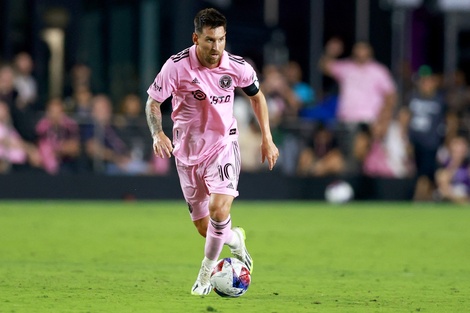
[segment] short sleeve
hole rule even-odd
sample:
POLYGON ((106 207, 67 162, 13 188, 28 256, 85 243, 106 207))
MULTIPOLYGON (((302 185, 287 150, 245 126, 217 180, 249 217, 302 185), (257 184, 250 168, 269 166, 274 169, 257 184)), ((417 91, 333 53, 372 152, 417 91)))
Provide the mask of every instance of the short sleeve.
POLYGON ((161 103, 171 96, 174 90, 176 90, 177 70, 175 66, 173 61, 169 58, 163 66, 153 82, 149 87, 147 91, 148 95, 157 101, 161 103))
POLYGON ((245 93, 249 96, 253 96, 257 94, 259 90, 259 81, 257 77, 256 73, 252 66, 247 62, 245 60, 244 65, 244 69, 239 85, 245 93))

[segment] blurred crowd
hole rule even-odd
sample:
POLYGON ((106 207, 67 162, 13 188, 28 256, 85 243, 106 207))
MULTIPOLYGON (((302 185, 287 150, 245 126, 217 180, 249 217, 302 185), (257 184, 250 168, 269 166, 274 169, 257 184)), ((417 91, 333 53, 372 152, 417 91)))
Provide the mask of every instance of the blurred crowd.
POLYGON ((65 88, 63 97, 51 97, 42 104, 38 97, 38 84, 33 75, 34 62, 28 53, 18 53, 10 64, 0 64, 0 173, 11 173, 29 171, 44 172, 51 175, 89 172, 112 175, 166 175, 170 170, 170 161, 155 158, 151 152, 152 148, 141 99, 137 94, 128 94, 116 104, 109 95, 94 92, 91 82, 92 71, 86 64, 76 64, 70 72, 70 82, 65 88))
MULTIPOLYGON (((278 65, 265 65, 260 72, 261 88, 266 95, 275 139, 281 150, 280 167, 284 174, 308 177, 362 175, 378 178, 410 178, 416 181, 413 198, 417 201, 447 201, 468 203, 470 194, 470 152, 469 148, 470 132, 470 88, 463 71, 456 71, 452 77, 445 77, 425 63, 415 71, 403 71, 402 89, 398 90, 396 81, 389 68, 375 59, 373 48, 368 42, 355 42, 350 54, 345 53, 344 43, 338 38, 332 38, 326 43, 323 56, 318 61, 318 70, 324 74, 325 90, 315 90, 304 81, 301 65, 293 61, 278 65)), ((248 171, 260 171, 258 146, 259 130, 249 110, 249 101, 239 96, 235 112, 238 116, 241 136, 240 140, 243 168, 248 171)))
MULTIPOLYGON (((414 199, 427 201, 447 200, 457 202, 468 202, 470 193, 469 141, 470 137, 470 87, 463 72, 457 71, 453 77, 445 77, 426 64, 404 77, 403 90, 397 90, 397 84, 388 68, 374 59, 373 48, 366 42, 357 42, 348 56, 340 39, 333 38, 326 43, 323 56, 318 61, 318 70, 324 74, 325 90, 315 90, 305 81, 301 65, 292 60, 283 64, 265 64, 259 71, 261 86, 267 100, 274 139, 281 151, 279 171, 286 175, 306 177, 361 175, 386 178, 416 178, 414 199)), ((38 96, 38 82, 34 76, 34 62, 28 53, 20 52, 10 62, 0 64, 0 174, 28 171, 44 172, 52 175, 88 172, 110 175, 167 175, 174 169, 171 160, 154 157, 144 111, 145 100, 133 92, 114 102, 108 94, 96 93, 92 85, 92 70, 85 64, 76 64, 68 73, 69 78, 62 97, 54 97, 42 102, 38 96)), ((266 165, 262 164, 259 147, 261 135, 247 96, 237 91, 233 112, 238 120, 243 171, 254 172, 265 170, 266 165)), ((170 108, 166 113, 166 127, 171 127, 170 108)))

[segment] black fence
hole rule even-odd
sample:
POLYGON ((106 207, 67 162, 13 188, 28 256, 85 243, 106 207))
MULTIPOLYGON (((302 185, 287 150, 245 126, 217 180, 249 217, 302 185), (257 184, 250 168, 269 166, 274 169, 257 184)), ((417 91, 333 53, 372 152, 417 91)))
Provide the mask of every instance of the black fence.
MULTIPOLYGON (((13 174, 0 175, 0 199, 54 199, 127 200, 160 200, 183 199, 178 178, 175 173, 165 176, 111 176, 95 174, 64 175, 52 176, 41 173, 17 173, 13 174)), ((240 194, 239 199, 248 200, 324 200, 325 188, 340 177, 304 178, 286 176, 278 172, 269 173, 242 173, 240 178, 239 189, 240 194)), ((394 201, 406 201, 412 198, 414 183, 413 179, 379 179, 362 176, 342 177, 354 188, 355 200, 394 201)))

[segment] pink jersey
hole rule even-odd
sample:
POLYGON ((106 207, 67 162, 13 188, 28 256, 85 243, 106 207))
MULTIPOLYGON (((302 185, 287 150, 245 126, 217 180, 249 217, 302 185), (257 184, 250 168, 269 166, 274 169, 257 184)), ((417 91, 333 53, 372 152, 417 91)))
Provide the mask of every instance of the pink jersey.
POLYGON ((258 79, 252 66, 239 56, 232 55, 225 51, 222 56, 220 65, 214 69, 210 69, 201 65, 196 56, 196 46, 193 45, 168 59, 147 91, 150 97, 159 102, 165 101, 168 97, 172 96, 173 143, 174 147, 173 154, 183 163, 189 165, 195 165, 200 163, 219 148, 221 144, 238 136, 237 123, 233 113, 234 91, 236 87, 241 87, 249 96, 258 93, 258 79))
POLYGON ((351 122, 372 122, 376 120, 384 103, 384 96, 395 92, 395 85, 389 71, 382 65, 374 61, 360 65, 348 59, 343 61, 336 61, 332 64, 331 69, 332 74, 338 82, 340 87, 340 96, 337 116, 340 121, 351 122))

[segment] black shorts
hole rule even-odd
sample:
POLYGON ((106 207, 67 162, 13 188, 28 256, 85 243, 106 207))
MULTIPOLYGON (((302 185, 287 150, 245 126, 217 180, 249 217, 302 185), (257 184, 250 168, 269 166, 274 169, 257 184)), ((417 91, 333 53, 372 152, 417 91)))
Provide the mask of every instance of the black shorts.
POLYGON ((436 158, 437 154, 437 148, 433 148, 425 147, 419 144, 414 143, 414 155, 417 174, 418 177, 424 176, 428 177, 432 181, 434 181, 434 175, 437 169, 437 162, 436 158))

